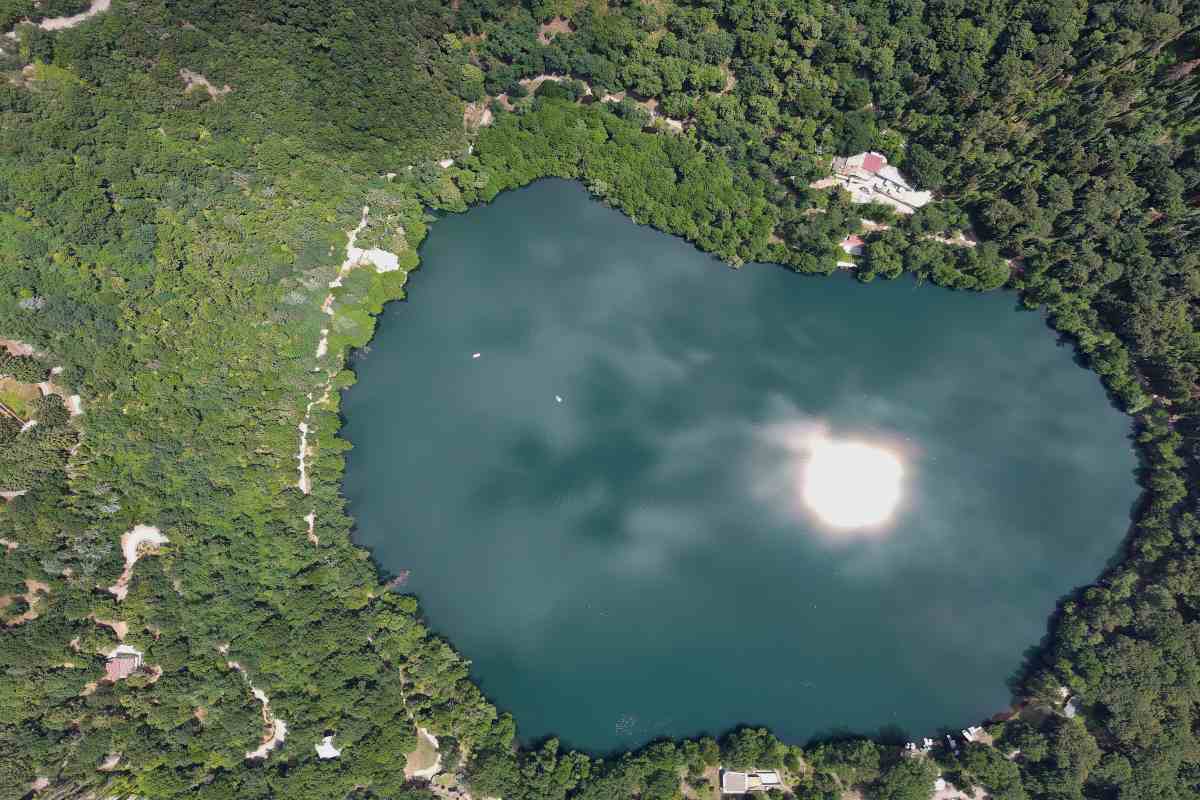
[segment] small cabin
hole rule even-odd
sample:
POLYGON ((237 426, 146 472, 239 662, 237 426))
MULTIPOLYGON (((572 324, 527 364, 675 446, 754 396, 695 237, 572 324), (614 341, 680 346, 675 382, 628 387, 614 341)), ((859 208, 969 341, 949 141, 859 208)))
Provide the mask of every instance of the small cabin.
POLYGON ((721 775, 721 794, 738 795, 756 792, 764 792, 774 788, 782 788, 782 782, 778 772, 774 770, 763 770, 743 771, 722 770, 721 775))
POLYGON ((130 647, 121 645, 109 656, 106 665, 106 679, 112 682, 118 681, 128 677, 140 669, 143 663, 142 654, 130 647))

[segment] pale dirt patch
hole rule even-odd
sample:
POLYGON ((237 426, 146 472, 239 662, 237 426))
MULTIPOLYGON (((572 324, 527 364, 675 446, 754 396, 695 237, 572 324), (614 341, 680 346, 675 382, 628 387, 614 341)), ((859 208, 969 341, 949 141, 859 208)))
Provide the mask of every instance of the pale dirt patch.
POLYGON ((233 91, 233 87, 227 84, 220 88, 218 88, 209 81, 203 74, 182 68, 179 71, 179 76, 186 84, 184 91, 185 95, 195 89, 202 88, 207 91, 211 98, 219 98, 233 91))
POLYGON ((20 546, 17 542, 3 538, 0 538, 0 546, 4 547, 7 553, 15 550, 20 546))
POLYGON ((979 787, 973 787, 972 791, 968 793, 955 787, 951 784, 947 783, 945 787, 932 793, 930 800, 986 800, 987 796, 985 791, 979 787))
POLYGON ((108 755, 103 763, 98 767, 98 771, 111 771, 115 769, 121 760, 121 753, 113 753, 108 755))
MULTIPOLYGON (((252 684, 248 675, 237 661, 227 661, 227 666, 239 672, 251 690, 252 695, 261 703, 264 732, 260 745, 255 750, 246 752, 245 758, 253 760, 264 759, 277 747, 285 742, 287 731, 287 724, 284 720, 276 718, 271 711, 269 698, 266 693, 252 684)), ((228 644, 218 646, 218 651, 224 654, 228 652, 228 644)))
POLYGON ((111 0, 92 0, 91 6, 85 11, 75 15, 43 20, 39 23, 39 27, 44 30, 60 30, 75 27, 90 18, 109 9, 111 4, 111 0))
POLYGON ((331 759, 339 757, 342 751, 333 744, 334 739, 334 735, 327 735, 318 743, 314 745, 315 750, 319 759, 331 759))
POLYGON ((128 632, 128 623, 124 621, 118 621, 102 620, 94 617, 94 615, 89 615, 97 625, 108 627, 112 629, 119 642, 123 642, 128 632))
POLYGON ((969 236, 963 231, 956 231, 954 237, 949 237, 937 235, 929 235, 924 238, 935 241, 951 246, 972 248, 977 246, 978 242, 973 236, 969 236))
POLYGON ((556 16, 546 23, 539 26, 538 33, 538 39, 544 45, 549 44, 556 36, 561 35, 569 34, 573 32, 573 28, 570 22, 566 19, 560 16, 556 16))
POLYGON ((490 106, 490 99, 486 97, 482 100, 466 104, 463 117, 464 128, 468 131, 473 131, 491 125, 494 120, 494 116, 490 106))
POLYGON ((35 349, 30 345, 21 341, 12 339, 0 339, 0 346, 4 347, 12 356, 32 356, 36 355, 35 349))
MULTIPOLYGON (((28 578, 24 580, 26 592, 19 596, 23 598, 28 608, 19 615, 5 621, 6 626, 13 627, 38 619, 39 614, 37 608, 39 594, 49 594, 50 587, 47 583, 33 579, 28 578)), ((6 595, 0 598, 0 610, 11 604, 14 598, 6 595)))
POLYGON ((133 567, 143 554, 150 554, 156 551, 157 547, 170 541, 154 526, 139 524, 121 536, 121 546, 125 561, 125 567, 116 584, 108 587, 108 591, 116 597, 118 601, 123 600, 127 594, 133 567))
POLYGON ((437 774, 440 769, 441 756, 438 750, 438 740, 424 728, 418 727, 418 745, 416 750, 406 755, 406 764, 404 770, 406 779, 421 778, 428 779, 437 774))
POLYGON ((708 791, 697 791, 691 787, 686 778, 686 769, 681 770, 682 774, 680 785, 680 792, 686 800, 720 800, 721 795, 720 788, 719 767, 707 767, 703 772, 703 777, 708 783, 709 787, 708 791))
MULTIPOLYGON (((36 24, 40 29, 48 31, 61 30, 75 27, 90 18, 109 9, 111 5, 111 0, 92 0, 91 6, 85 11, 71 16, 45 19, 36 24)), ((14 39, 18 38, 15 29, 4 34, 7 38, 14 39)), ((28 18, 17 24, 29 24, 28 18)))

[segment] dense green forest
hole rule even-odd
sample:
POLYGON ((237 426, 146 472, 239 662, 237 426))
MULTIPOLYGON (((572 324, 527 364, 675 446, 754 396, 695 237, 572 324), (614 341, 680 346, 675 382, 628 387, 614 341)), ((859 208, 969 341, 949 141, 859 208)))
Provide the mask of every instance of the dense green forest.
POLYGON ((432 792, 405 779, 403 755, 416 749, 418 725, 438 735, 448 771, 477 797, 665 800, 712 791, 713 765, 780 768, 795 798, 928 798, 935 774, 1003 799, 1179 800, 1200 797, 1200 521, 1195 517, 1200 353, 1200 4, 1193 0, 1095 2, 1038 0, 650 0, 646 2, 361 0, 121 0, 78 27, 52 31, 24 22, 80 12, 87 3, 0 0, 0 71, 0 336, 33 345, 36 359, 0 355, 0 376, 29 385, 59 366, 54 383, 82 395, 84 415, 72 419, 53 393, 36 402, 37 425, 22 431, 0 418, 0 489, 26 490, 1 506, 0 795, 228 798, 429 798, 432 792), (681 236, 732 264, 768 259, 811 274, 834 271, 847 232, 866 239, 859 279, 917 277, 966 291, 1012 287, 1029 308, 1042 308, 1135 421, 1145 491, 1126 545, 1097 583, 1064 600, 1013 686, 1021 714, 987 728, 993 741, 906 759, 898 746, 855 738, 798 746, 752 728, 600 759, 547 742, 529 751, 515 747, 515 725, 470 683, 467 662, 425 626, 414 599, 385 587, 366 553, 353 545, 339 485, 347 443, 338 438, 338 390, 353 384, 347 353, 368 343, 383 303, 399 298, 435 211, 458 211, 546 175, 576 179, 637 221, 681 236), (876 149, 939 199, 908 218, 809 184, 828 174, 832 156, 876 149), (343 269, 348 233, 363 221, 357 243, 397 254, 399 270, 343 269), (128 568, 121 534, 150 525, 165 538, 128 568), (105 680, 106 656, 122 643, 144 655, 132 675, 105 680), (937 242, 969 226, 983 241, 973 249, 937 242), (333 735, 339 757, 319 759, 314 745, 333 735))

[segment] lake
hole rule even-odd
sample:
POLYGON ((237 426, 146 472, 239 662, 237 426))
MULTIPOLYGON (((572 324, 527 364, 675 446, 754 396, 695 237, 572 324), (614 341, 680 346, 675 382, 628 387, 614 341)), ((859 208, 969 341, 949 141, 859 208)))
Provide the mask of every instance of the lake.
MULTIPOLYGON (((388 305, 371 346, 355 359, 359 382, 344 396, 345 435, 353 445, 344 486, 360 542, 388 573, 405 570, 431 626, 473 662, 473 675, 493 702, 514 715, 524 742, 555 734, 570 746, 601 753, 662 737, 722 732, 740 723, 763 724, 791 743, 844 730, 865 734, 900 729, 914 737, 975 723, 1008 707, 1007 681, 1040 638, 1060 596, 1097 576, 1122 541, 1137 493, 1128 419, 1109 405, 1098 379, 1077 364, 1037 313, 1017 311, 1014 293, 955 293, 905 279, 861 285, 845 273, 818 279, 757 263, 734 271, 678 239, 638 225, 593 200, 578 183, 542 181, 433 226, 405 302, 388 305), (899 502, 884 520, 857 529, 821 519, 802 493, 815 442, 860 442, 902 467, 899 502)), ((876 469, 853 459, 845 471, 826 473, 823 493, 851 515, 879 500, 876 469)))

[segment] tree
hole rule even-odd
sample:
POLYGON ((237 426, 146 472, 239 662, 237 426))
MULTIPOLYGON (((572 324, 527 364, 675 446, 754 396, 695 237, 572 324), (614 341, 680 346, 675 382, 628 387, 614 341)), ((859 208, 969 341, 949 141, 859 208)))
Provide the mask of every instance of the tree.
POLYGON ((902 757, 885 771, 869 790, 869 797, 873 800, 927 800, 932 793, 934 781, 938 774, 937 766, 929 759, 918 757, 902 757))

